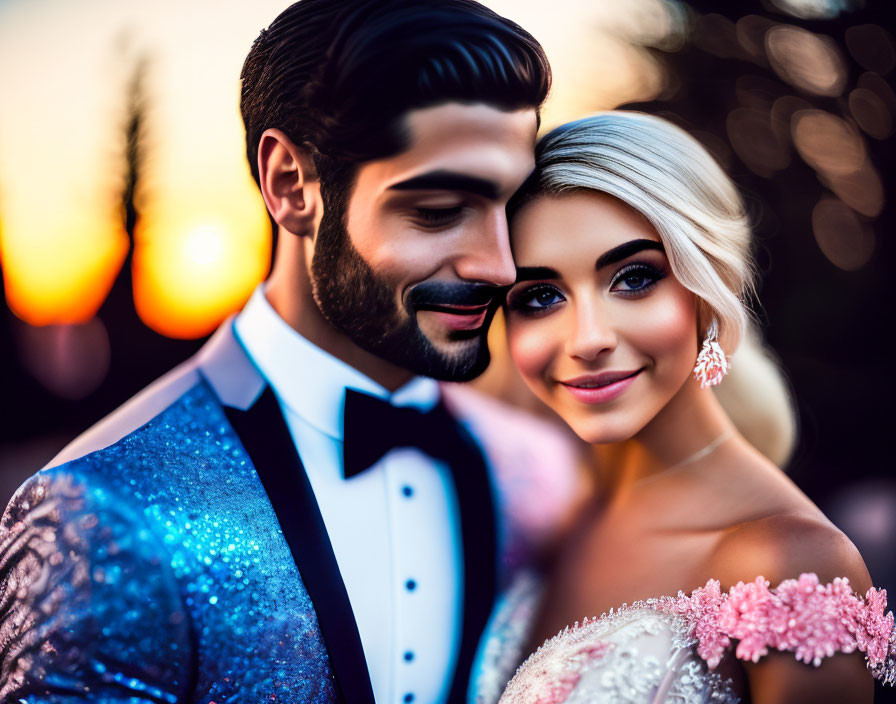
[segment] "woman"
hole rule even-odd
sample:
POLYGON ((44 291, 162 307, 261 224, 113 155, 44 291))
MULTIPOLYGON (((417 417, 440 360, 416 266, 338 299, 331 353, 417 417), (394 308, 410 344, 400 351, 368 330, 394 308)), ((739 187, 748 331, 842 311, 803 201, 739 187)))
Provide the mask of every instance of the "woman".
POLYGON ((636 113, 607 112, 566 125, 548 134, 538 145, 536 172, 516 200, 511 225, 518 279, 508 295, 506 308, 509 352, 530 388, 592 446, 602 471, 598 491, 560 558, 535 623, 534 643, 558 634, 528 659, 506 689, 501 702, 652 702, 656 701, 871 702, 872 676, 893 680, 893 615, 884 613, 885 595, 872 589, 865 565, 853 545, 785 475, 742 437, 708 387, 723 381, 731 355, 750 325, 744 302, 751 292, 750 234, 740 197, 728 178, 695 139, 662 119, 636 113))

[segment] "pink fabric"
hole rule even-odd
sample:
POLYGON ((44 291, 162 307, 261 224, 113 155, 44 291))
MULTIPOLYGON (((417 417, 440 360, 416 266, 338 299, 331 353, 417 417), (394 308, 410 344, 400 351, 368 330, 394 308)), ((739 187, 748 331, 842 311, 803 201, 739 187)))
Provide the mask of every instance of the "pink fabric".
POLYGON ((722 594, 718 580, 712 580, 687 596, 681 591, 677 597, 656 601, 657 608, 685 617, 698 644, 697 653, 714 669, 733 640, 739 641, 735 651, 736 658, 756 662, 772 648, 795 653, 796 659, 818 666, 823 659, 839 652, 849 653, 857 649, 865 653, 870 667, 879 666, 896 653, 894 644, 894 615, 886 611, 886 590, 869 589, 864 599, 853 592, 847 579, 839 578, 823 586, 815 574, 805 573, 797 579, 786 580, 772 590, 762 576, 749 583, 740 582, 722 594))

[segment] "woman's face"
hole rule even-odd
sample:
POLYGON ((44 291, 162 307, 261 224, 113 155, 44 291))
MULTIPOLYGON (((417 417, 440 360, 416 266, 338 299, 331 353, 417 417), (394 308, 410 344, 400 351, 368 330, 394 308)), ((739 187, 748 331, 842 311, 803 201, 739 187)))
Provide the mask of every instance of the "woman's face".
POLYGON ((589 443, 605 443, 626 440, 640 432, 689 382, 697 353, 696 297, 675 279, 657 233, 644 217, 620 200, 602 193, 584 190, 558 196, 540 196, 523 207, 511 223, 511 236, 518 277, 507 298, 507 323, 511 356, 531 389, 589 443))

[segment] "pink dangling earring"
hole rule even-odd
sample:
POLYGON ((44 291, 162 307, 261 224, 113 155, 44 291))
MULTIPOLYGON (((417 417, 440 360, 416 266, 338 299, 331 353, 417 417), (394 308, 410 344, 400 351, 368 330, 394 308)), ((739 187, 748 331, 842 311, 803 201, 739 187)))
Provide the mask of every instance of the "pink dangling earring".
POLYGON ((718 341, 717 322, 713 319, 708 329, 701 349, 697 357, 694 373, 696 379, 700 382, 701 388, 705 389, 720 383, 729 370, 730 365, 718 341))

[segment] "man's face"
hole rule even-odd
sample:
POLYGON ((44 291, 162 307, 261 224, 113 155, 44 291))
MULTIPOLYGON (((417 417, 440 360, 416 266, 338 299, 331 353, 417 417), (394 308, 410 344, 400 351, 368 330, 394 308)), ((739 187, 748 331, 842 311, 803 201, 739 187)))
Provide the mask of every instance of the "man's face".
POLYGON ((505 209, 508 200, 533 169, 536 118, 534 109, 507 112, 482 104, 449 103, 409 112, 405 120, 410 147, 398 155, 360 165, 347 206, 326 208, 314 246, 312 282, 313 297, 325 318, 358 346, 412 372, 440 379, 459 381, 476 377, 489 365, 486 331, 507 287, 514 282, 515 270, 510 252, 505 209))

